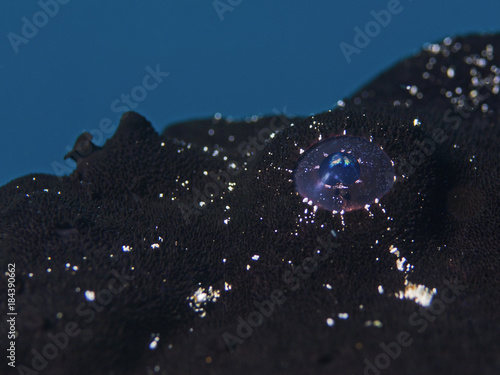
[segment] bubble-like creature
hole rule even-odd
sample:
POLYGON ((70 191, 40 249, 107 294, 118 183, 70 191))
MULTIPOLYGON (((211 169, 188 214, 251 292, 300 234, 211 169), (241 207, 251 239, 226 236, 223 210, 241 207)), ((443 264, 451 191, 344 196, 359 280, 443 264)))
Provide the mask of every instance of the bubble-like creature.
POLYGON ((294 179, 297 190, 301 196, 322 208, 335 212, 350 211, 362 208, 380 198, 390 190, 394 182, 394 170, 393 163, 380 146, 362 137, 348 136, 334 136, 312 145, 298 162, 294 175, 294 179))

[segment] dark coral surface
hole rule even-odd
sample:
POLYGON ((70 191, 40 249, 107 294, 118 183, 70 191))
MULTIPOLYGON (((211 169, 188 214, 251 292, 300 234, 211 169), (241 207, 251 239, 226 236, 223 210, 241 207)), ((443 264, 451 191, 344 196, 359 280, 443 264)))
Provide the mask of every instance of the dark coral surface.
POLYGON ((500 271, 499 236, 500 37, 484 35, 444 40, 397 64, 333 110, 303 120, 276 116, 242 123, 213 119, 173 125, 159 135, 143 116, 130 112, 124 115, 114 136, 100 150, 84 134, 69 155, 79 164, 71 176, 31 175, 19 178, 0 188, 0 216, 2 356, 6 353, 8 264, 15 263, 16 285, 16 371, 2 362, 1 373, 42 374, 486 374, 500 374, 500 271), (396 180, 390 191, 369 207, 339 215, 310 205, 296 191, 292 176, 301 154, 318 140, 343 133, 372 139, 395 162, 396 180))

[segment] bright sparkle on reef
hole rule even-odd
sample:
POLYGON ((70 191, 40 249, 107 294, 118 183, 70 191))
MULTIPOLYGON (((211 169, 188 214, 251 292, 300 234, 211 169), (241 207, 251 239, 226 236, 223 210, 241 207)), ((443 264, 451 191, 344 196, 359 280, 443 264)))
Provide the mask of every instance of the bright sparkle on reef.
POLYGON ((85 298, 89 301, 94 301, 95 299, 95 293, 96 292, 87 290, 86 292, 85 290, 85 298))
POLYGON ((377 328, 381 328, 383 325, 381 321, 379 320, 375 320, 373 321, 369 320, 365 322, 365 326, 368 327, 373 326, 377 328))
POLYGON ((434 296, 437 292, 436 288, 430 289, 424 285, 416 284, 409 282, 406 286, 404 291, 400 291, 395 294, 397 298, 401 299, 405 298, 406 299, 412 300, 416 303, 424 307, 428 307, 431 303, 434 296))
POLYGON ((220 291, 215 289, 211 286, 209 286, 208 290, 200 286, 195 292, 195 293, 187 298, 189 305, 195 312, 199 313, 200 317, 203 318, 207 315, 204 307, 208 302, 215 302, 220 296, 220 291))
POLYGON ((148 347, 152 350, 156 349, 158 345, 158 343, 160 339, 160 334, 152 334, 153 340, 148 347))

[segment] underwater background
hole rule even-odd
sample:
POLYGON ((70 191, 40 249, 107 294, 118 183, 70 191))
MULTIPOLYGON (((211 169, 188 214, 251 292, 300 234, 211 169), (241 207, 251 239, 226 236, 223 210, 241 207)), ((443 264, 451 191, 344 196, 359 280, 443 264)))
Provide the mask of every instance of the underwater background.
POLYGON ((69 174, 75 165, 72 160, 62 160, 80 133, 90 131, 94 136, 94 143, 101 146, 115 131, 121 114, 131 108, 148 118, 159 133, 166 124, 197 118, 211 117, 219 113, 224 117, 243 119, 256 115, 281 113, 290 116, 303 116, 333 108, 339 100, 348 96, 398 61, 418 51, 424 43, 440 40, 447 36, 499 31, 500 1, 376 1, 336 2, 326 1, 202 0, 136 2, 111 0, 107 2, 66 0, 17 1, 3 0, 0 5, 0 104, 2 111, 0 122, 0 186, 27 173, 69 174))

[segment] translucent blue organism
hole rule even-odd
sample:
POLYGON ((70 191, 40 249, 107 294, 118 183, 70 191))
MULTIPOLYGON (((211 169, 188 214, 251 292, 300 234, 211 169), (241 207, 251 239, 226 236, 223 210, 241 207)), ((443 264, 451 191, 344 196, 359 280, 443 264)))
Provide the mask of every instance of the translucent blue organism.
POLYGON ((350 154, 346 152, 337 152, 330 155, 324 159, 319 168, 319 174, 322 181, 328 185, 336 185, 340 184, 349 185, 358 180, 360 175, 360 166, 358 161, 350 154))
POLYGON ((301 196, 316 205, 333 212, 346 212, 362 208, 380 198, 390 190, 394 182, 394 172, 393 163, 380 146, 362 137, 348 136, 335 136, 316 143, 307 149, 302 157, 298 162, 294 175, 294 180, 297 190, 301 196))

